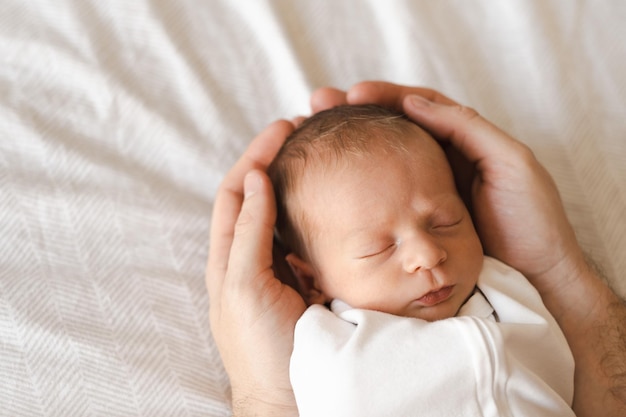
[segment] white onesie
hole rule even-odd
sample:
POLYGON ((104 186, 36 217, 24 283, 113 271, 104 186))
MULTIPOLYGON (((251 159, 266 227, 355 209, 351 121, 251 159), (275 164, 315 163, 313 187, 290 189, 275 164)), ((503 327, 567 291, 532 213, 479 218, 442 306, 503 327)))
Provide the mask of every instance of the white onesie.
POLYGON ((526 416, 556 417, 574 416, 572 410, 574 361, 564 335, 543 304, 537 291, 519 272, 492 258, 486 257, 477 285, 479 289, 465 304, 456 317, 433 322, 397 316, 370 310, 353 309, 343 303, 333 303, 333 312, 319 305, 310 306, 296 325, 294 347, 290 365, 290 375, 300 417, 339 416, 353 417, 382 416, 479 416, 483 417, 526 416))

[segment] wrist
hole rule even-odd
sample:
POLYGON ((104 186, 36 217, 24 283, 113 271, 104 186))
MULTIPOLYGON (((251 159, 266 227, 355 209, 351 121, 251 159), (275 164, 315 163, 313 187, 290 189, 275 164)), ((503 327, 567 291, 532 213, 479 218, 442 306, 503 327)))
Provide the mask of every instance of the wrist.
POLYGON ((589 290, 582 290, 600 280, 587 262, 584 254, 578 246, 560 251, 561 255, 557 257, 558 261, 551 263, 548 268, 538 271, 523 271, 527 278, 539 292, 545 305, 557 320, 562 316, 569 316, 571 312, 581 311, 577 304, 581 302, 585 304, 591 300, 589 298, 580 300, 577 298, 586 296, 589 290), (572 311, 569 309, 577 309, 572 311))
POLYGON ((569 341, 587 340, 589 328, 595 328, 606 313, 606 306, 620 300, 607 285, 596 268, 581 251, 577 255, 564 260, 549 270, 531 280, 540 293, 545 304, 566 334, 569 341))
POLYGON ((232 395, 232 401, 233 417, 298 417, 298 411, 292 391, 283 391, 285 392, 276 391, 263 393, 258 390, 238 390, 233 388, 232 395))

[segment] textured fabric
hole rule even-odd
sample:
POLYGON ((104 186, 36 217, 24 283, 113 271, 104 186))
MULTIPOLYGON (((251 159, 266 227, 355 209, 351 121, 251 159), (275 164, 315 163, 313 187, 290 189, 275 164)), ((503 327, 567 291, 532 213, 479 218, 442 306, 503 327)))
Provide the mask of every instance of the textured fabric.
POLYGON ((626 295, 626 223, 626 121, 626 2, 478 1, 317 1, 1 0, 0 15, 0 416, 88 416, 229 415, 229 384, 210 333, 204 275, 209 220, 216 187, 254 135, 274 119, 308 113, 309 93, 318 86, 333 85, 344 88, 367 78, 434 87, 469 105, 529 145, 555 178, 582 246, 602 266, 619 293, 626 295))
POLYGON ((477 285, 484 297, 477 291, 456 317, 433 322, 396 316, 376 311, 349 308, 345 303, 331 303, 331 311, 320 305, 310 306, 297 323, 290 366, 290 377, 301 417, 371 417, 389 415, 401 417, 438 417, 575 416, 571 408, 574 385, 574 361, 566 340, 553 318, 545 308, 538 293, 519 272, 492 258, 486 257, 477 285), (499 322, 492 319, 494 310, 499 322))

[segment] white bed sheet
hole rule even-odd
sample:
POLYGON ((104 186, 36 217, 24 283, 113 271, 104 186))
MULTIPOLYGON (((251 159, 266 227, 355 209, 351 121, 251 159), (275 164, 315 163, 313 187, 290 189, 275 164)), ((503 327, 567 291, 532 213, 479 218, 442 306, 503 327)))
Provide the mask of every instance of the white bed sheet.
POLYGON ((308 96, 315 87, 330 85, 345 88, 362 79, 376 79, 434 87, 472 107, 531 146, 555 178, 583 248, 600 264, 619 293, 626 296, 626 86, 626 3, 571 1, 341 1, 109 0, 2 0, 0 10, 0 416, 86 416, 229 415, 229 385, 209 330, 204 273, 212 202, 220 180, 256 133, 274 119, 308 113, 308 96))

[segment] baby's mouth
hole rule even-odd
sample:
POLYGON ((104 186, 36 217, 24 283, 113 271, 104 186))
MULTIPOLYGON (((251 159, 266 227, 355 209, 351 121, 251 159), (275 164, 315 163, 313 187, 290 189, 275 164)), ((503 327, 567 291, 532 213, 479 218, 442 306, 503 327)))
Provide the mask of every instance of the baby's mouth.
POLYGON ((416 301, 424 306, 428 306, 428 307, 436 305, 448 299, 451 295, 454 285, 449 285, 451 286, 446 286, 430 292, 417 299, 416 301))

